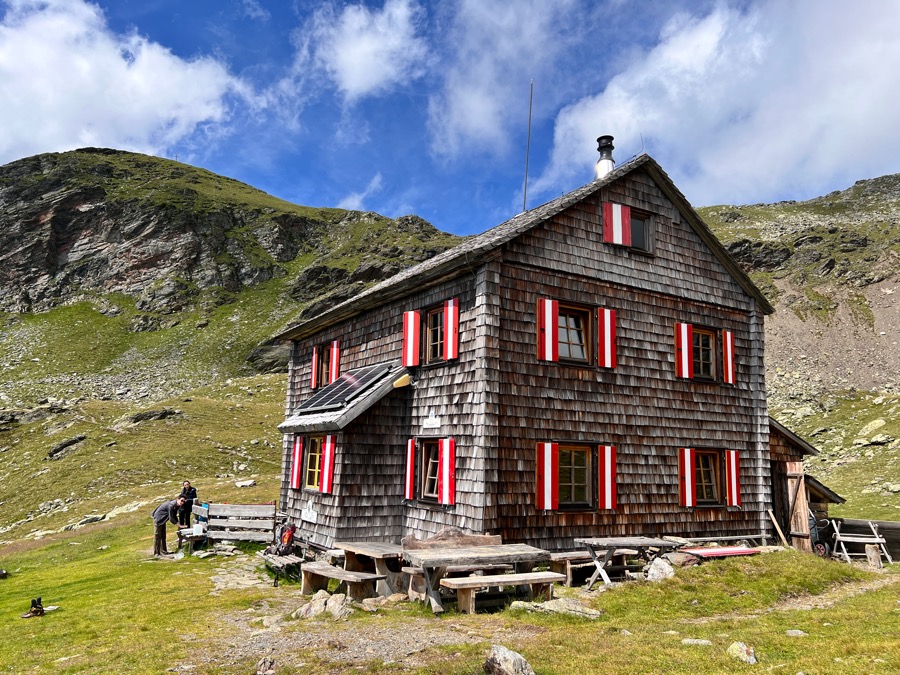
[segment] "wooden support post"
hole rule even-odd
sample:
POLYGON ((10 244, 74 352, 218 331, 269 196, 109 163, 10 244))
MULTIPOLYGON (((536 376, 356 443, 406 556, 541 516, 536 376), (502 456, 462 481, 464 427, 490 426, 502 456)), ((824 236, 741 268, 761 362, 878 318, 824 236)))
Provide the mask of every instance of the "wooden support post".
POLYGON ((774 515, 773 511, 770 508, 767 512, 771 520, 782 543, 786 547, 790 547, 774 515))

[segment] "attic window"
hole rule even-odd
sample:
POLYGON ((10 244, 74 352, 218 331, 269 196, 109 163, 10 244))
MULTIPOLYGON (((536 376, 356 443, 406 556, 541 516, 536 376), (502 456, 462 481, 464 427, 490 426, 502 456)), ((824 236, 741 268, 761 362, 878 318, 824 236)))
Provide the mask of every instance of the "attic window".
POLYGON ((632 211, 631 224, 631 248, 641 251, 650 252, 650 217, 641 213, 632 211))

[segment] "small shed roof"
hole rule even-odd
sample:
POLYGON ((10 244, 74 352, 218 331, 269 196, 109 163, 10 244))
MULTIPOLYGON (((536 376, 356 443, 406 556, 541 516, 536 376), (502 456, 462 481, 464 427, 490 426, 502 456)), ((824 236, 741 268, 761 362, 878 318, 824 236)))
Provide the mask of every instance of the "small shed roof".
POLYGON ((412 292, 455 276, 481 262, 494 250, 633 171, 642 170, 649 174, 679 211, 685 220, 748 295, 754 298, 765 313, 770 314, 775 310, 759 289, 731 256, 663 170, 648 154, 642 154, 620 166, 605 176, 533 209, 519 214, 505 222, 481 234, 470 237, 457 246, 409 268, 366 290, 354 297, 292 327, 278 335, 273 339, 300 339, 313 334, 326 327, 350 318, 363 311, 405 296, 412 292))
POLYGON ((823 502, 839 504, 843 504, 846 500, 835 492, 826 486, 814 477, 806 473, 804 477, 806 485, 808 491, 821 499, 818 499, 823 502))
MULTIPOLYGON (((316 408, 309 411, 296 410, 277 428, 284 433, 301 433, 338 431, 344 428, 394 389, 395 383, 407 372, 406 368, 401 366, 399 361, 385 363, 387 369, 381 376, 366 383, 364 387, 348 400, 327 410, 316 408)), ((317 396, 328 393, 344 385, 339 379, 321 390, 317 396)), ((364 370, 360 368, 347 372, 342 378, 353 375, 355 371, 364 370)))
POLYGON ((787 439, 790 443, 794 445, 805 455, 819 455, 818 450, 813 446, 786 427, 773 418, 769 416, 770 429, 775 430, 787 439))

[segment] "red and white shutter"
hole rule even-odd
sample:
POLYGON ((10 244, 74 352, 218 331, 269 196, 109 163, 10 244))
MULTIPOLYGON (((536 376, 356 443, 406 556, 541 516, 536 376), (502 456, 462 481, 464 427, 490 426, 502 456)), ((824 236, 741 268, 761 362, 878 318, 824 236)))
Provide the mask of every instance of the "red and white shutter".
POLYGON ((538 302, 538 333, 537 337, 538 341, 538 359, 548 361, 558 361, 558 304, 556 300, 541 298, 538 302))
POLYGON ((415 500, 415 458, 416 452, 415 443, 415 439, 409 439, 407 442, 405 484, 404 498, 408 500, 415 500))
POLYGON ((294 490, 302 489, 302 469, 303 447, 303 437, 295 434, 292 451, 290 482, 290 488, 294 490))
POLYGON ((741 505, 740 488, 740 465, 738 451, 734 450, 725 450, 725 456, 726 468, 725 472, 726 482, 726 505, 733 506, 739 507, 741 505))
POLYGON ((458 358, 459 331, 459 302, 458 297, 445 301, 444 312, 444 359, 449 360, 458 358))
POLYGON ((420 362, 420 337, 421 325, 419 312, 415 311, 405 311, 403 317, 403 342, 402 365, 405 367, 418 366, 420 362))
POLYGON ((311 368, 311 372, 310 385, 311 389, 316 389, 318 385, 319 354, 319 349, 317 346, 312 349, 311 368))
POLYGON ((438 500, 440 504, 449 505, 455 504, 455 440, 451 438, 439 439, 438 493, 438 500))
POLYGON ((697 505, 697 500, 695 488, 696 484, 696 468, 695 464, 696 452, 694 448, 679 448, 678 453, 679 487, 680 506, 692 507, 697 505))
POLYGON ((335 437, 332 435, 326 435, 323 440, 321 463, 320 492, 330 494, 333 490, 334 469, 335 461, 335 437))
POLYGON ((722 330, 723 360, 723 382, 734 385, 736 381, 736 371, 734 345, 734 336, 732 331, 728 330, 722 330))
POLYGON ((694 375, 693 368, 693 337, 692 324, 675 322, 675 365, 676 377, 692 379, 694 375))
POLYGON ((536 473, 536 509, 541 510, 557 510, 559 503, 558 495, 559 449, 557 443, 541 442, 537 444, 536 473))
POLYGON ((600 367, 609 368, 616 368, 616 311, 608 309, 600 308, 598 312, 598 353, 599 357, 598 362, 600 367))
POLYGON ((604 242, 626 246, 631 246, 631 224, 630 207, 612 202, 603 202, 603 226, 604 242))
POLYGON ((333 340, 330 346, 330 363, 329 384, 336 381, 339 377, 340 373, 340 340, 333 340))
POLYGON ((599 496, 598 505, 600 509, 604 509, 611 510, 616 508, 617 504, 616 473, 616 446, 600 446, 598 461, 599 467, 598 478, 599 496))

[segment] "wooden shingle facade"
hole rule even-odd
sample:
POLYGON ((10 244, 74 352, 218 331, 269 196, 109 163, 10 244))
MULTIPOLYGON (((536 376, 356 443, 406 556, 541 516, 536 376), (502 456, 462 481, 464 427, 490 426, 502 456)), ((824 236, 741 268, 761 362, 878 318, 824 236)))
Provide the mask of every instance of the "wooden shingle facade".
POLYGON ((772 468, 764 374, 764 316, 773 308, 726 252, 656 162, 645 154, 586 186, 514 218, 384 282, 278 336, 293 342, 285 418, 281 507, 298 524, 300 537, 317 546, 329 546, 336 540, 398 540, 407 535, 426 537, 450 525, 554 550, 572 548, 574 537, 627 535, 738 536, 770 530, 767 510, 772 508, 772 468))

